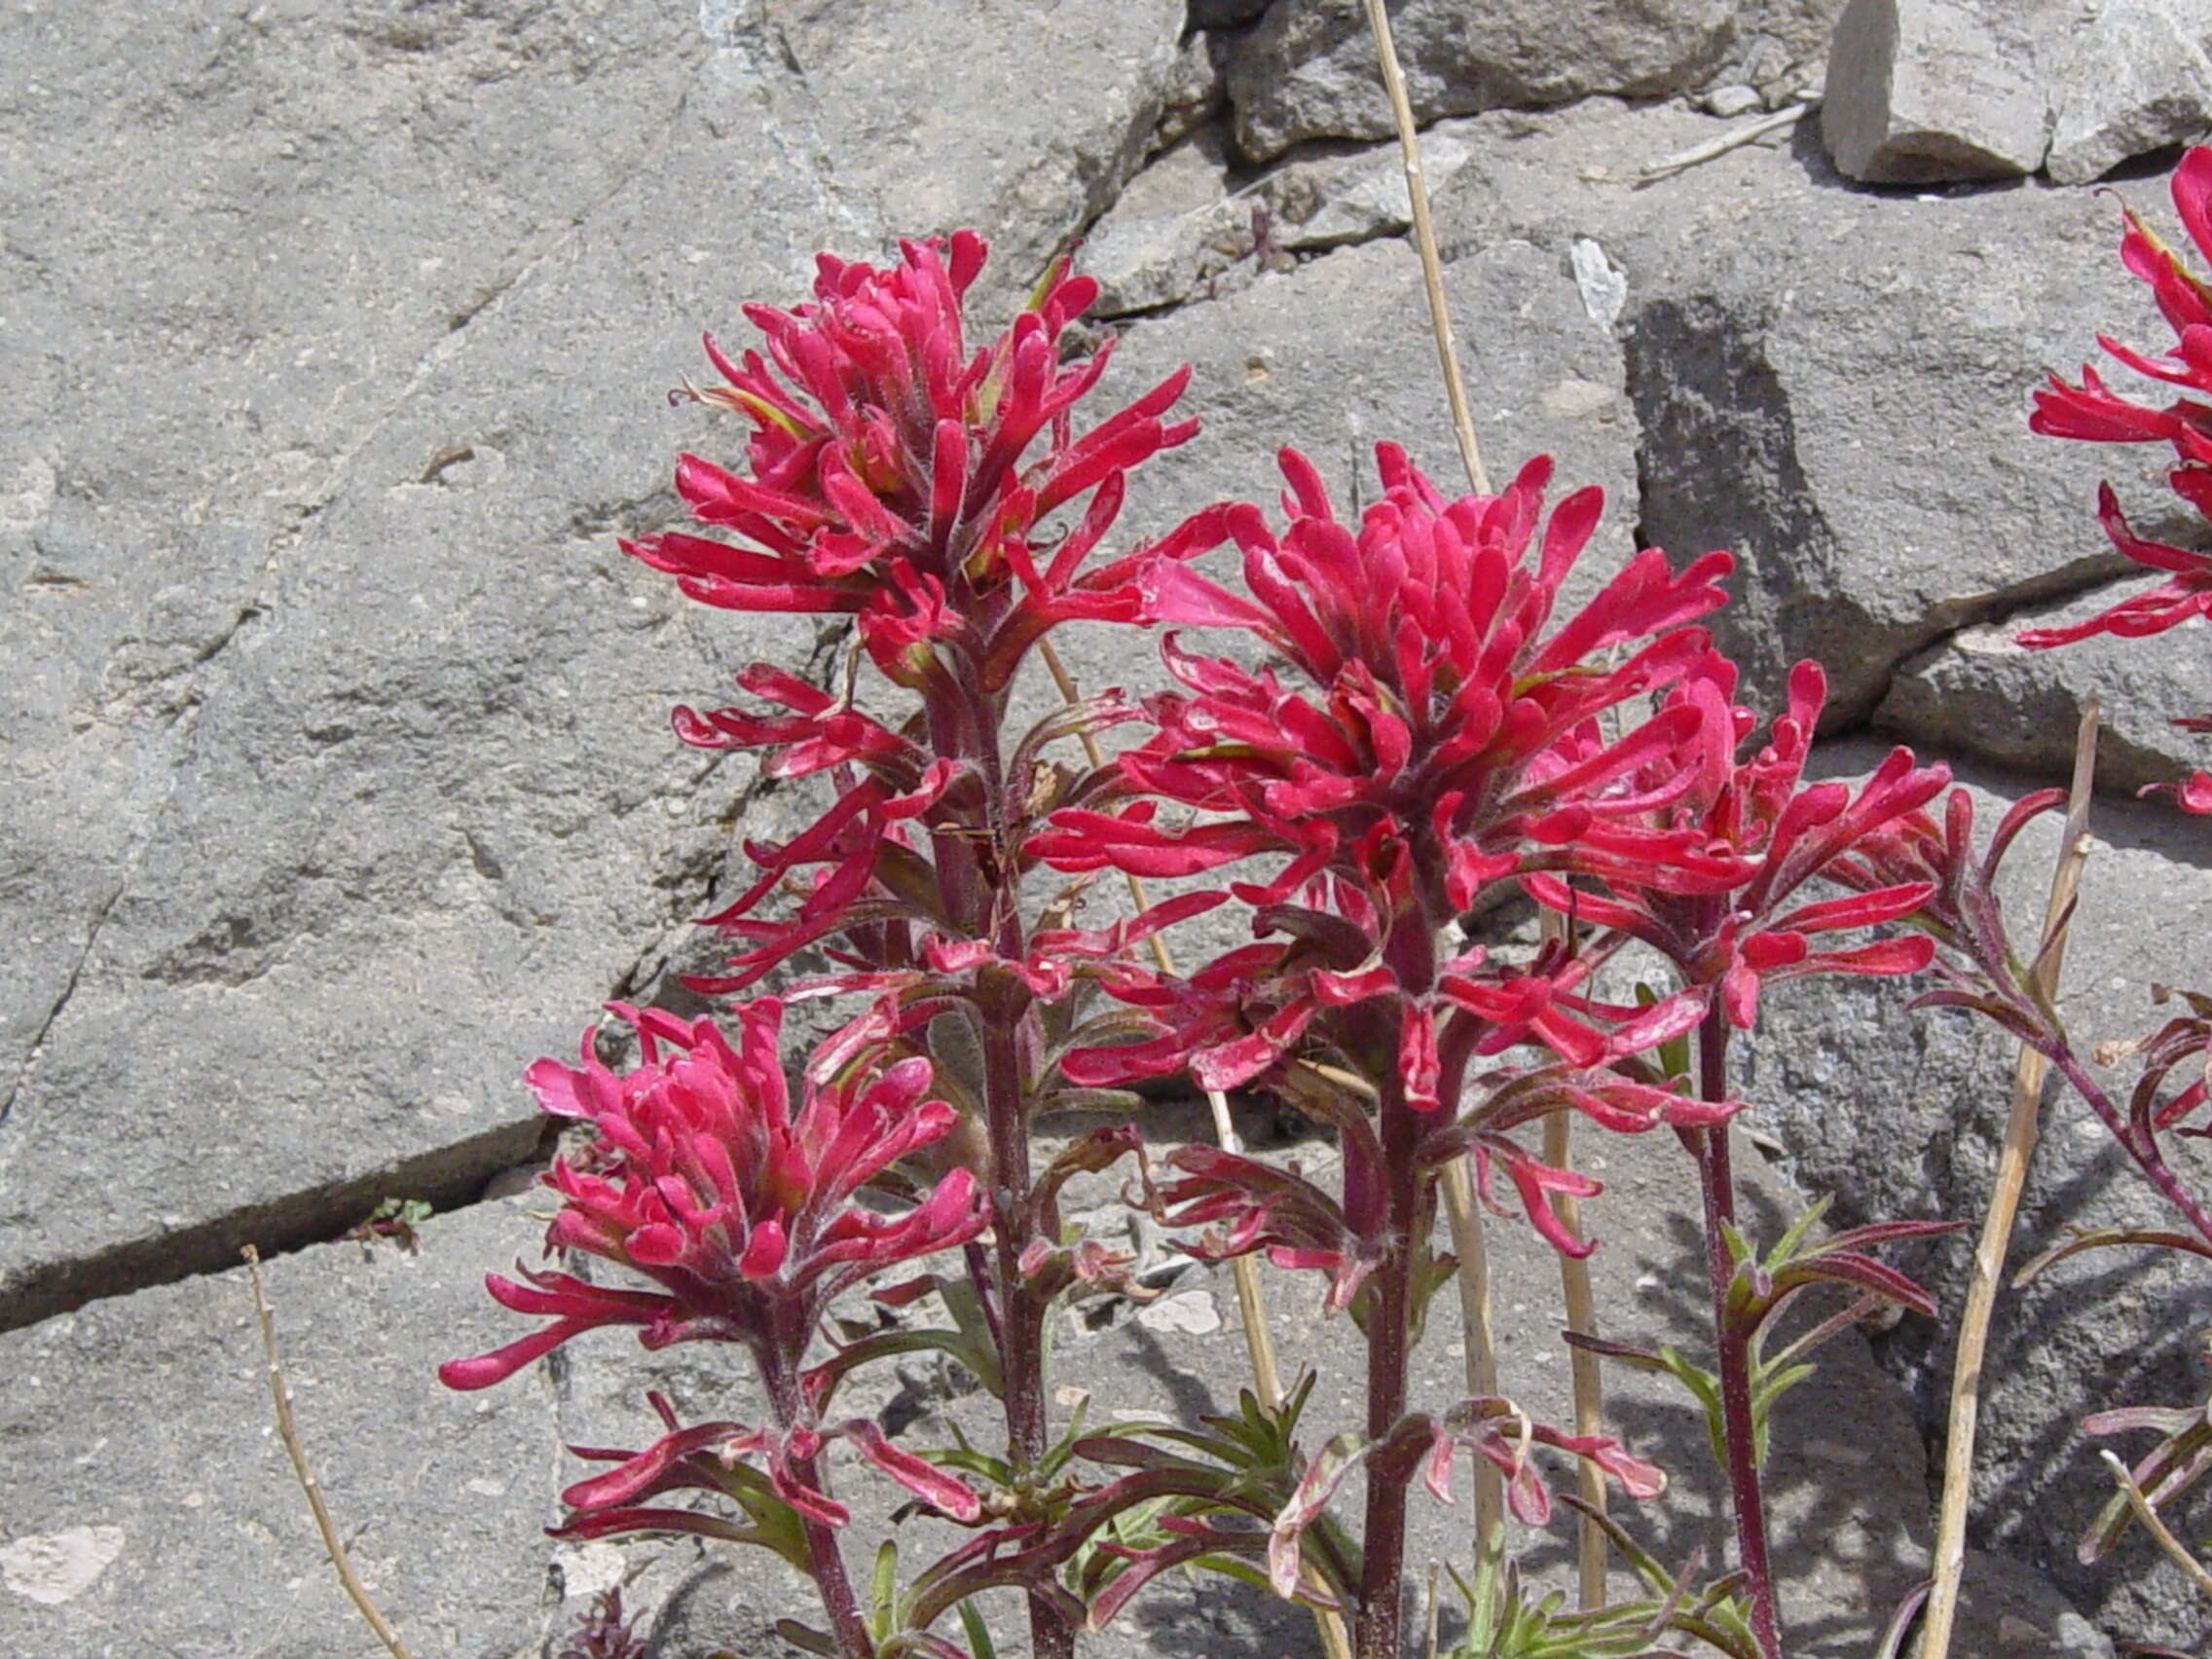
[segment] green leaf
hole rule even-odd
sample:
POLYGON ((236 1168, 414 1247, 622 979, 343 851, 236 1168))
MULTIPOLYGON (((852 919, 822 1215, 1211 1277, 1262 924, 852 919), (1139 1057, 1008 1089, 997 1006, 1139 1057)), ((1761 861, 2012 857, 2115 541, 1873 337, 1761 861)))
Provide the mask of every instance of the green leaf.
POLYGON ((968 1640, 973 1659, 996 1659, 995 1645, 978 1609, 973 1601, 964 1601, 958 1604, 957 1612, 968 1640))

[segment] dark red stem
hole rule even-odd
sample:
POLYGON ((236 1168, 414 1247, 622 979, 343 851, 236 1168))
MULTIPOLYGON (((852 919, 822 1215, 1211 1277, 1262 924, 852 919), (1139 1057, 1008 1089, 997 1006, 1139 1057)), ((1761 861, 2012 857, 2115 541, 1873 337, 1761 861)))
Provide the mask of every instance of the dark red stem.
MULTIPOLYGON (((832 1528, 800 1514, 811 1572, 842 1659, 873 1659, 874 1649, 832 1528)), ((787 1432, 796 1427, 812 1426, 811 1415, 806 1409, 796 1368, 781 1355, 762 1354, 762 1377, 778 1425, 787 1432)), ((801 1485, 826 1493, 830 1491, 816 1456, 792 1458, 793 1473, 801 1485)))
MULTIPOLYGON (((1413 1156, 1420 1125, 1394 1077, 1382 1093, 1380 1129, 1388 1193, 1390 1246, 1372 1279, 1368 1316, 1368 1401, 1366 1432, 1371 1441, 1382 1440, 1405 1415, 1412 1310, 1413 1235, 1420 1216, 1413 1156)), ((1356 1659, 1398 1659, 1408 1482, 1371 1477, 1367 1484, 1360 1602, 1355 1633, 1356 1659)))
MULTIPOLYGON (((1036 1012, 1025 996, 1009 987, 980 1013, 980 1097, 990 1160, 988 1187, 993 1216, 992 1283, 977 1284, 986 1311, 995 1308, 1010 1461, 1022 1479, 1041 1464, 1050 1436, 1045 1369, 1045 1331, 1051 1301, 1030 1291, 1018 1263, 1033 1238, 1057 1234, 1051 1218, 1034 1213, 1029 1147, 1030 1071, 1024 1046, 1034 1047, 1036 1012)), ((938 834, 936 848, 946 911, 970 937, 986 940, 1003 959, 1019 962, 1027 949, 1020 908, 1020 872, 1011 851, 1015 830, 1007 821, 998 727, 1004 710, 963 680, 961 698, 933 701, 930 725, 938 751, 969 759, 981 786, 982 811, 967 834, 938 834)), ((1028 1600, 1033 1659, 1071 1659, 1075 1629, 1050 1601, 1033 1593, 1028 1600)))
POLYGON ((2148 1181, 2206 1242, 2212 1242, 2212 1219, 2181 1183, 2150 1134, 2137 1134, 2134 1124, 2120 1113, 2083 1068, 2069 1047, 2062 1040, 2039 1047, 2075 1090, 2106 1125, 2148 1181))
MULTIPOLYGON (((1419 1259, 1419 1232, 1431 1219, 1422 1196, 1428 1181, 1416 1161, 1424 1124, 1406 1098, 1405 1085, 1393 1062, 1376 1068, 1382 1168, 1374 1174, 1385 1193, 1386 1235, 1382 1263, 1371 1280, 1367 1326, 1369 1375, 1366 1433, 1371 1442, 1383 1440, 1406 1414, 1416 1262, 1419 1259)), ((1378 1477, 1368 1479, 1359 1606, 1354 1635, 1355 1659, 1399 1659, 1408 1482, 1378 1477)), ((1436 923, 1417 905, 1394 918, 1383 951, 1398 983, 1409 998, 1427 994, 1436 979, 1436 923)), ((1455 1108, 1463 1056, 1456 1054, 1448 1098, 1455 1108)), ((1395 1058, 1398 1033, 1391 1031, 1389 1052, 1395 1058)), ((1346 1162, 1347 1193, 1354 1173, 1346 1162)))
MULTIPOLYGON (((1727 1128, 1723 1125, 1698 1132, 1695 1142, 1703 1198, 1710 1286, 1713 1299, 1727 1479, 1753 1636, 1763 1659, 1779 1659, 1782 1653, 1753 1419, 1750 1335, 1732 1328, 1726 1296, 1735 1272, 1723 1230, 1734 1225, 1735 1199, 1727 1128)), ((1715 1008, 1701 1024, 1698 1047, 1700 1097, 1711 1102, 1728 1099, 1726 1053, 1730 1032, 1724 1014, 1715 1008)))

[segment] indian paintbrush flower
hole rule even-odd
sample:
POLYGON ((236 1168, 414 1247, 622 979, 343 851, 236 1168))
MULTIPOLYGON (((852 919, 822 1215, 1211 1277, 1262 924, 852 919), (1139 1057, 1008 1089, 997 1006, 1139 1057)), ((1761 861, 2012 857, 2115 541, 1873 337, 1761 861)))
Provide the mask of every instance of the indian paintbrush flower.
POLYGON ((722 1422, 676 1431, 646 1453, 621 1456, 623 1469, 573 1489, 570 1500, 581 1510, 629 1511, 642 1493, 663 1490, 709 1453, 725 1468, 745 1455, 764 1456, 779 1496, 821 1523, 839 1524, 842 1508, 810 1486, 811 1459, 825 1438, 846 1438, 893 1477, 941 1507, 973 1515, 974 1495, 859 1422, 824 1427, 805 1419, 799 1373, 830 1300, 889 1268, 977 1237, 988 1215, 969 1170, 950 1170, 925 1198, 904 1210, 866 1207, 858 1197, 901 1159, 944 1137, 955 1122, 951 1107, 929 1097, 930 1064, 917 1057, 809 1086, 794 1111, 782 1064, 780 1002, 764 998, 737 1009, 734 1039, 714 1021, 610 1005, 638 1032, 639 1064, 619 1074, 600 1061, 587 1032, 579 1066, 541 1059, 527 1077, 546 1112, 590 1125, 589 1155, 558 1159, 544 1181, 563 1200, 546 1235, 549 1249, 599 1257, 655 1283, 654 1291, 600 1286, 570 1272, 520 1270, 522 1282, 493 1273, 486 1284, 501 1306, 553 1322, 491 1353, 443 1365, 440 1379, 458 1390, 490 1386, 589 1328, 632 1324, 648 1349, 693 1339, 742 1344, 755 1357, 780 1420, 755 1429, 722 1422))
POLYGON ((1581 925, 1612 929, 1650 945, 1668 959, 1687 985, 1710 992, 1737 1030, 1751 1030, 1761 985, 1817 974, 1901 976, 1929 966, 1933 942, 1920 935, 1827 947, 1815 943, 1825 935, 1899 921, 1915 913, 1936 891, 1927 880, 1906 880, 1798 903, 1799 891, 1882 828, 1923 807, 1949 783, 1946 767, 1916 767, 1910 751, 1895 749, 1857 793, 1839 781, 1805 783, 1803 776, 1826 690, 1819 665, 1801 661, 1790 674, 1788 706, 1758 752, 1739 761, 1737 752, 1755 724, 1751 712, 1731 704, 1735 667, 1715 655, 1672 692, 1672 704, 1700 714, 1687 788, 1677 787, 1681 760, 1668 756, 1632 786, 1651 800, 1651 826, 1692 834, 1710 854, 1735 856, 1744 874, 1730 888, 1687 894, 1631 880, 1597 894, 1541 872, 1527 879, 1532 897, 1581 925))

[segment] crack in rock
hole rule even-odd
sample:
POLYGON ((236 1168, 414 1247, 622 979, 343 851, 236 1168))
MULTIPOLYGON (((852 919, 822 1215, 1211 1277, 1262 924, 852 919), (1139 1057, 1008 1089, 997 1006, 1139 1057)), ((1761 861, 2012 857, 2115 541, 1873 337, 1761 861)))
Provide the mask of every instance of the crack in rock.
POLYGON ((24 1051, 14 1081, 5 1096, 0 1098, 0 1124, 5 1124, 17 1099, 37 1067, 49 1036, 74 995, 102 928, 126 888, 127 881, 117 883, 92 914, 82 946, 59 990, 24 1051))

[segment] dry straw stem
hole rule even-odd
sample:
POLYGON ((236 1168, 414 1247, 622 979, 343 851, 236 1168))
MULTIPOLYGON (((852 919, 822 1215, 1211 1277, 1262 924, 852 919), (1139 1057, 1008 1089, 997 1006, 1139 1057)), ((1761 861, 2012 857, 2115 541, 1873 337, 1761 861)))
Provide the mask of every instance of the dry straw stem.
POLYGON ((1710 161, 1762 138, 1772 132, 1794 125, 1815 106, 1811 101, 1800 101, 1654 163, 1642 169, 1638 178, 1638 183, 1650 183, 1710 161))
POLYGON ((394 1659, 413 1659, 411 1654, 377 1605, 354 1570, 310 1467, 292 1414, 290 1391, 281 1368, 276 1338, 273 1311, 260 1278, 258 1251, 251 1244, 242 1248, 267 1360, 267 1370, 279 1435, 342 1586, 371 1630, 394 1659))
MULTIPOLYGON (((1578 1517, 1578 1601, 1584 1609, 1600 1608, 1605 1604, 1608 1541, 1596 1517, 1604 1514, 1607 1493, 1602 1471, 1587 1459, 1577 1459, 1579 1494, 1591 1512, 1578 1517)), ((1599 1354, 1574 1346, 1569 1353, 1576 1434, 1593 1437, 1604 1433, 1604 1392, 1599 1354)), ((1598 1334, 1594 1292, 1587 1259, 1559 1256, 1567 1331, 1594 1339, 1598 1334)), ((1572 1118, 1558 1112, 1545 1120, 1543 1159, 1555 1168, 1570 1171, 1572 1118)), ((1564 1227, 1581 1236, 1579 1200, 1568 1195, 1557 1195, 1554 1203, 1564 1227)))
MULTIPOLYGON (((1268 1322, 1257 1260, 1248 1255, 1233 1259, 1232 1270, 1256 1390, 1269 1413, 1278 1415, 1286 1398, 1268 1322)), ((1327 1659, 1349 1659, 1349 1641, 1341 1614, 1325 1607, 1312 1609, 1327 1659)), ((1223 1150, 1234 1154, 1243 1152, 1223 1092, 1206 1089, 1216 1138, 1223 1150)), ((1063 700, 1071 704, 1080 700, 1080 690, 1049 639, 1040 642, 1041 655, 1063 700)), ((1152 954, 1161 973, 1174 974, 1173 958, 1163 940, 1156 932, 1150 940, 1152 954)), ((1140 913, 1150 905, 1143 879, 1128 873, 1125 878, 1132 902, 1140 913)), ((1104 765, 1104 757, 1093 734, 1087 731, 1081 737, 1088 760, 1095 768, 1104 765)))
POLYGON ((1366 12, 1377 45, 1384 90, 1389 100, 1399 140, 1409 195, 1416 244, 1420 258, 1431 321, 1457 444, 1471 487, 1481 496, 1492 494, 1475 435, 1464 387, 1457 367, 1455 344, 1442 278, 1442 269, 1431 221, 1414 117, 1405 87, 1383 0, 1366 0, 1366 12))
MULTIPOLYGON (((2047 1068, 2044 1057, 2023 1045, 2016 1063, 2008 1124, 1989 1206, 1974 1254, 1953 1375, 1943 1484, 1935 1557, 1935 1573, 1919 1653, 1921 1659, 1947 1659, 1959 1601, 1982 1371, 1997 1292, 2003 1280, 2007 1249, 2038 1136, 2038 1107, 2047 1068)), ((2045 915, 2045 937, 2058 929, 2077 894, 2088 851, 2087 822, 2099 719, 2094 699, 2084 709, 2079 727, 2065 831, 2045 915)), ((2045 955, 2038 971, 2038 988, 2046 1000, 2055 996, 2066 942, 2062 932, 2045 955)))
MULTIPOLYGON (((1457 1285, 1464 1337, 1466 1387, 1473 1398, 1501 1394, 1497 1374, 1489 1268, 1482 1220, 1475 1202, 1469 1161, 1465 1157, 1453 1160, 1444 1170, 1444 1193, 1457 1265, 1457 1285)), ((1474 1520, 1477 1550, 1503 1526, 1505 1513, 1503 1478, 1495 1468, 1479 1457, 1475 1463, 1474 1520)))
POLYGON ((2108 1448, 2098 1452, 2137 1519, 2171 1559, 2179 1565, 2201 1593, 2212 1597, 2212 1571, 2194 1556, 2165 1524, 2133 1478, 2125 1463, 2108 1448))

